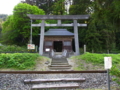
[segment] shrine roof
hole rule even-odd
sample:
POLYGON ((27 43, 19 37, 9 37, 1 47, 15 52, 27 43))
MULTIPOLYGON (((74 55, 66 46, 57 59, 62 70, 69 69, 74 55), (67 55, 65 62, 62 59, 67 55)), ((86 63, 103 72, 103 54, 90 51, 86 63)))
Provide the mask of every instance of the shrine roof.
POLYGON ((71 32, 66 29, 49 29, 46 33, 45 31, 45 36, 74 36, 74 33, 71 32))

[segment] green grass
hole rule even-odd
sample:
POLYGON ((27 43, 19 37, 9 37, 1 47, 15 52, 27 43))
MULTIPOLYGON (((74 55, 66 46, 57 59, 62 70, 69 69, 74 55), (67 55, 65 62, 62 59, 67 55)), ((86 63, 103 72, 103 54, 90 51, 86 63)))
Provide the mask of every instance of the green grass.
MULTIPOLYGON (((112 67, 110 71, 111 75, 115 75, 117 77, 114 79, 119 85, 120 83, 120 54, 103 54, 89 53, 88 52, 84 54, 79 56, 74 57, 76 60, 77 58, 78 67, 74 68, 78 70, 79 70, 83 69, 83 66, 81 63, 87 63, 88 65, 87 66, 89 67, 84 68, 85 71, 86 70, 90 68, 89 66, 89 63, 90 63, 95 66, 100 66, 103 70, 104 68, 104 57, 112 57, 112 67)), ((99 68, 100 67, 96 68, 99 69, 99 68)))

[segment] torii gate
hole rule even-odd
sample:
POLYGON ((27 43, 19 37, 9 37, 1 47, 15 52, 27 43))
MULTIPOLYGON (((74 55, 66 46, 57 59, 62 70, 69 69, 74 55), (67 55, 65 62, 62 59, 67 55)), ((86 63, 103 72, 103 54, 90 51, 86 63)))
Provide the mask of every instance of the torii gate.
MULTIPOLYGON (((75 45, 75 55, 80 55, 79 46, 78 31, 78 27, 85 27, 88 25, 86 24, 81 24, 77 23, 77 20, 84 20, 89 19, 89 15, 39 15, 27 14, 27 15, 31 20, 31 34, 32 32, 32 27, 41 27, 40 44, 39 42, 39 54, 42 55, 43 55, 43 50, 44 38, 45 26, 57 26, 72 27, 73 26, 74 27, 74 31, 75 45), (57 24, 47 24, 46 25, 45 20, 57 20, 58 21, 57 24), (73 23, 69 24, 63 24, 62 25, 61 20, 73 20, 73 23), (32 20, 42 20, 42 22, 38 24, 32 24, 32 20)), ((31 35, 31 41, 32 39, 32 33, 31 35)), ((32 45, 32 40, 31 43, 32 45)))

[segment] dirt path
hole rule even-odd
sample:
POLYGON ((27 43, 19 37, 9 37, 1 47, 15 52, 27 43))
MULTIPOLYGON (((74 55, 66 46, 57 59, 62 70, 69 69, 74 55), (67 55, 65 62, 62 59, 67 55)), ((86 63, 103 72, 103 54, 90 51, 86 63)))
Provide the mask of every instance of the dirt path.
POLYGON ((94 65, 91 63, 86 62, 85 60, 80 60, 79 58, 79 60, 74 57, 76 56, 71 56, 73 57, 68 58, 68 61, 71 66, 72 64, 72 69, 75 70, 104 70, 104 66, 102 65, 94 65))
POLYGON ((41 60, 38 60, 41 58, 38 58, 37 62, 36 60, 36 65, 34 69, 34 71, 47 71, 48 69, 48 65, 50 64, 51 60, 50 58, 45 57, 41 60))

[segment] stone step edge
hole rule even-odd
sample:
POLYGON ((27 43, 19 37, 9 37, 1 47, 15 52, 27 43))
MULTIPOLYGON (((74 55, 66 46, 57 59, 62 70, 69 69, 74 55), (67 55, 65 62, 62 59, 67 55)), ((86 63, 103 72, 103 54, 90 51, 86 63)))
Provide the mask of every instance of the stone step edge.
POLYGON ((65 64, 70 65, 67 63, 50 63, 53 64, 63 64, 64 65, 65 64))
POLYGON ((47 68, 57 70, 62 69, 71 69, 71 67, 49 67, 47 68))
POLYGON ((37 85, 33 85, 31 89, 33 90, 40 89, 48 89, 49 87, 49 89, 62 88, 79 88, 79 84, 74 85, 68 84, 70 85, 61 84, 59 85, 51 85, 47 86, 37 85))
POLYGON ((65 82, 70 81, 77 81, 82 82, 86 80, 85 78, 63 78, 59 79, 32 79, 34 80, 28 79, 24 80, 24 83, 34 83, 47 82, 54 82, 67 81, 65 82))
POLYGON ((73 67, 70 65, 50 65, 47 67, 73 67))

